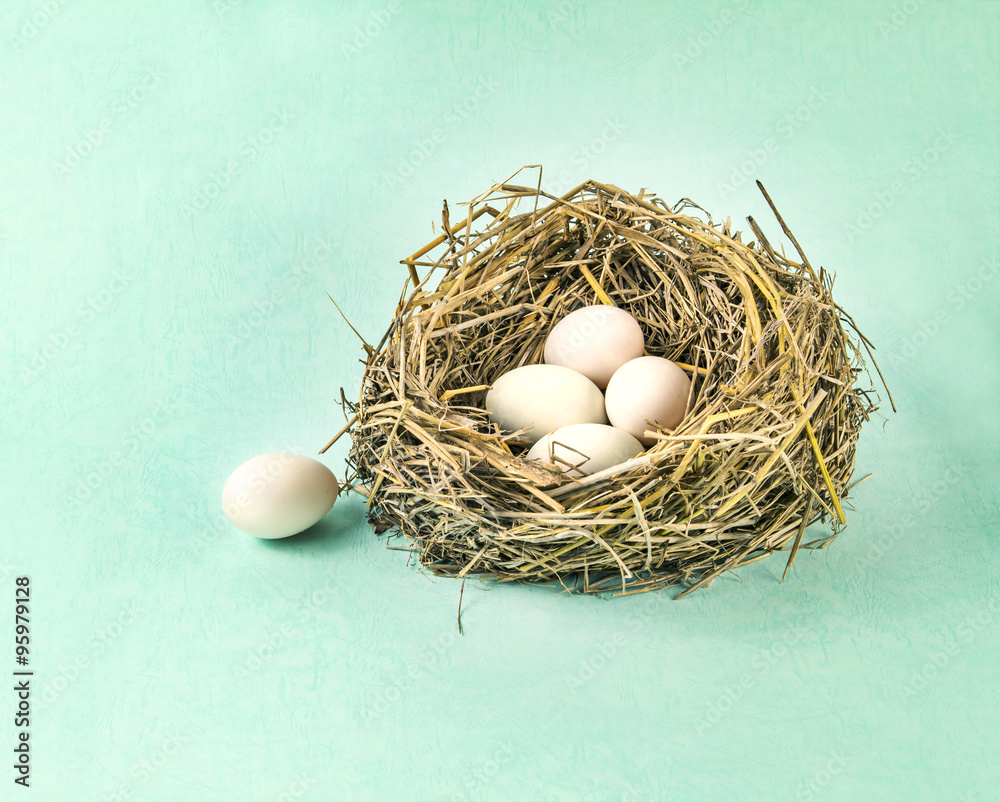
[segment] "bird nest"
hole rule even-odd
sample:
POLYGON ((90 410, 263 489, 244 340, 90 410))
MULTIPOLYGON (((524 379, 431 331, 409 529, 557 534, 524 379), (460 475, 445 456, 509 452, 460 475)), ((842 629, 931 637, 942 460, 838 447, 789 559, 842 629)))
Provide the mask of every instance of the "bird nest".
POLYGON ((512 183, 517 174, 471 201, 461 221, 453 224, 445 203, 442 235, 402 263, 410 269, 394 318, 378 345, 369 345, 359 401, 343 403, 352 416, 340 434, 350 430, 349 483, 366 496, 369 521, 376 533, 396 532, 434 575, 478 575, 502 581, 559 582, 570 591, 628 593, 683 585, 683 596, 721 575, 780 550, 788 550, 786 574, 800 548, 825 548, 845 522, 844 511, 860 428, 877 407, 877 395, 859 385, 870 344, 832 297, 832 275, 813 268, 760 185, 799 262, 772 246, 754 219, 747 218, 756 241, 747 242, 686 198, 672 208, 655 196, 589 180, 561 197, 512 183), (568 312, 597 303, 627 309, 645 331, 646 353, 676 361, 693 380, 687 415, 673 431, 650 425, 656 442, 633 461, 572 481, 554 467, 524 458, 529 442, 522 434, 501 431, 490 421, 483 403, 491 382, 516 367, 541 362, 546 335, 568 312), (831 525, 822 538, 806 540, 806 528, 821 520, 831 525))

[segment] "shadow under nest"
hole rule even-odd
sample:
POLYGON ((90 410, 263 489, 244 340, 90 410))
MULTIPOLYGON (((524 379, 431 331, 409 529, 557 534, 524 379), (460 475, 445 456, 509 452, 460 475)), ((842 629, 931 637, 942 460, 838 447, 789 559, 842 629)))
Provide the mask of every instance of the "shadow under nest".
POLYGON ((789 550, 788 569, 798 549, 826 547, 844 524, 843 501, 849 490, 860 427, 877 408, 877 395, 859 384, 869 343, 832 297, 832 276, 813 269, 765 192, 760 188, 798 255, 798 262, 772 247, 753 218, 747 218, 757 241, 747 243, 686 198, 672 208, 649 193, 634 194, 591 180, 560 197, 507 181, 470 201, 465 219, 453 224, 444 205, 444 234, 404 262, 410 271, 392 323, 376 347, 365 344, 367 360, 358 403, 344 402, 350 413, 349 483, 367 497, 369 521, 376 532, 401 533, 424 566, 437 575, 489 577, 500 581, 557 582, 575 593, 629 593, 682 585, 684 596, 722 574, 780 550, 789 550), (677 361, 693 381, 688 413, 675 430, 655 429, 658 441, 635 460, 569 483, 559 471, 523 457, 530 443, 521 435, 500 432, 487 416, 483 400, 491 382, 515 367, 540 362, 547 333, 569 311, 604 302, 631 312, 646 334, 646 353, 677 361), (805 527, 820 520, 830 522, 830 534, 804 543, 805 527))

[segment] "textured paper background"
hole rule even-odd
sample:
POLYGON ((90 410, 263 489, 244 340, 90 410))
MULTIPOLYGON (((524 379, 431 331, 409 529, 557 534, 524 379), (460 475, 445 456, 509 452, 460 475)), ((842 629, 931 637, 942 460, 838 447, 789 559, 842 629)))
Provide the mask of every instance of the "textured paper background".
MULTIPOLYGON (((998 245, 1000 13, 996 2, 683 3, 509 2, 481 3, 181 2, 147 4, 11 0, 0 12, 0 298, 2 586, 7 603, 0 671, 13 670, 13 576, 32 577, 33 789, 16 789, 11 768, 0 770, 1 798, 49 800, 826 799, 997 799, 1000 590, 998 586, 998 245), (901 412, 866 427, 856 475, 875 474, 853 492, 848 528, 828 552, 802 555, 784 586, 777 556, 676 604, 665 594, 610 601, 470 583, 465 592, 464 637, 456 635, 457 582, 426 577, 370 534, 358 498, 345 499, 315 531, 285 542, 256 542, 219 521, 219 491, 229 471, 252 454, 285 448, 312 455, 341 424, 338 388, 357 393, 361 349, 326 297, 328 290, 371 342, 385 329, 406 273, 397 261, 429 239, 444 197, 456 206, 528 162, 546 164, 546 186, 563 190, 588 177, 698 201, 718 218, 756 216, 774 242, 782 238, 751 181, 761 177, 815 264, 837 272, 836 295, 874 342, 901 412)), ((1 745, 11 764, 13 692, 0 694, 1 745)), ((323 459, 342 476, 343 447, 323 459)))

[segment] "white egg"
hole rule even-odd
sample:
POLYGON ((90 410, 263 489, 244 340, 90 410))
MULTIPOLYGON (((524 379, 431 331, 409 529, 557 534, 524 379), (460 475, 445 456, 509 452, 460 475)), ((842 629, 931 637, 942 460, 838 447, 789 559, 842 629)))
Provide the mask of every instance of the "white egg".
POLYGON ((533 364, 521 367, 504 374, 495 381, 487 394, 485 404, 491 420, 498 424, 503 431, 508 433, 528 426, 526 434, 533 442, 550 432, 563 426, 579 423, 607 423, 602 393, 595 384, 578 372, 558 365, 533 364))
POLYGON ((654 438, 643 437, 643 432, 648 429, 647 420, 667 429, 673 429, 682 421, 687 409, 687 402, 690 389, 690 380, 681 368, 670 360, 654 356, 644 356, 626 363, 615 372, 608 385, 605 395, 607 415, 612 425, 625 430, 647 446, 656 442, 654 438))
POLYGON ((592 474, 622 463, 639 455, 643 450, 642 444, 628 432, 608 425, 586 423, 566 426, 544 436, 533 445, 526 455, 528 459, 537 459, 560 468, 571 477, 579 477, 592 474))
POLYGON ((544 348, 544 363, 564 366, 584 374, 600 388, 605 388, 614 372, 626 362, 642 356, 644 351, 644 335, 637 321, 625 310, 609 305, 597 305, 581 308, 571 313, 557 323, 547 337, 544 348))
POLYGON ((339 491, 337 479, 327 467, 314 459, 289 453, 271 453, 255 457, 240 465, 227 480, 222 493, 222 504, 227 517, 241 531, 259 538, 272 539, 288 537, 303 531, 318 522, 331 509, 339 491))

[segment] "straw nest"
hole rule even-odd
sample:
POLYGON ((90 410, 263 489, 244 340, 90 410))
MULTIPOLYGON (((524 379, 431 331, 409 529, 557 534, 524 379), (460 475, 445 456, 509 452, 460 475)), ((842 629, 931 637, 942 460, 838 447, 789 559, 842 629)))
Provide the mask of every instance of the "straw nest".
POLYGON ((799 549, 828 546, 842 526, 860 428, 877 407, 874 391, 859 386, 869 343, 831 296, 832 276, 811 266, 761 185, 760 189, 798 255, 798 262, 771 244, 753 218, 747 218, 756 240, 748 243, 686 198, 672 208, 648 192, 632 193, 590 180, 560 197, 511 183, 517 174, 471 201, 457 224, 444 206, 442 235, 405 261, 410 271, 392 323, 377 346, 364 345, 367 356, 359 401, 342 403, 353 415, 338 435, 350 430, 349 483, 367 497, 369 522, 376 532, 402 533, 422 564, 437 575, 480 575, 502 581, 559 582, 570 591, 628 593, 681 585, 688 594, 722 574, 781 550, 789 551, 786 573, 799 549), (646 352, 678 362, 693 380, 687 415, 674 431, 655 429, 657 442, 634 461, 568 484, 555 470, 524 458, 528 440, 496 428, 483 409, 489 384, 516 366, 542 362, 544 339, 557 321, 579 307, 601 303, 619 306, 637 318, 646 335, 646 352), (804 542, 806 527, 818 521, 830 522, 824 537, 804 542))

